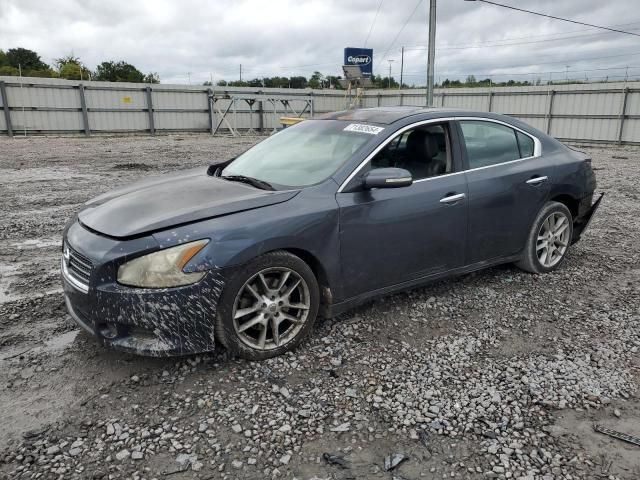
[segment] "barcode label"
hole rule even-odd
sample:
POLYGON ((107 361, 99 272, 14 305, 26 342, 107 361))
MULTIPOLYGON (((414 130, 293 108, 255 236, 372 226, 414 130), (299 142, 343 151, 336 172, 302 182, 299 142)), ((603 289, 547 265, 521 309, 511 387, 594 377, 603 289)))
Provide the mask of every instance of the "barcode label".
POLYGON ((375 135, 379 133, 384 130, 384 127, 380 127, 371 125, 361 124, 351 124, 344 128, 344 131, 350 131, 375 135))

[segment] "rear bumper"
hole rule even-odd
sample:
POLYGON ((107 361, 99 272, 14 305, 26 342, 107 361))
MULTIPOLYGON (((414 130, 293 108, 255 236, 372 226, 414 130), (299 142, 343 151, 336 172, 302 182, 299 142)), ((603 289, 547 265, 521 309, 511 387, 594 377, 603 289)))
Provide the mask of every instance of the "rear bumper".
POLYGON ((585 232, 589 225, 605 194, 601 193, 597 200, 591 204, 592 199, 591 195, 581 202, 579 208, 579 214, 574 223, 572 242, 572 244, 578 242, 584 232, 585 232))
POLYGON ((100 344, 125 352, 150 356, 173 356, 213 351, 215 347, 214 336, 217 304, 223 285, 221 273, 211 270, 204 279, 196 284, 184 287, 158 290, 153 289, 134 289, 117 286, 91 288, 85 293, 72 284, 66 275, 62 274, 65 302, 70 315, 79 326, 97 339, 100 344))

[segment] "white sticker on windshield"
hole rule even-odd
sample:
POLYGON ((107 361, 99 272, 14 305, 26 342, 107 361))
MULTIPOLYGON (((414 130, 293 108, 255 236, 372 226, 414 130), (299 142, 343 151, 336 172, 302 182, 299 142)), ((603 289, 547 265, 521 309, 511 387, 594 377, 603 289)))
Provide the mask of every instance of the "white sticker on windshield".
POLYGON ((361 124, 350 124, 342 130, 346 131, 350 131, 375 135, 379 133, 384 130, 384 127, 380 127, 371 125, 361 124))

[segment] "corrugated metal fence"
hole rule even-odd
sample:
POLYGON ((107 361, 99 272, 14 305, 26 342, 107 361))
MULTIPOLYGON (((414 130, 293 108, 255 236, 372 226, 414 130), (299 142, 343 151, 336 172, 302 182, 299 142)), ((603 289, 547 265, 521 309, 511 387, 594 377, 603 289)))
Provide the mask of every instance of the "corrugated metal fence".
MULTIPOLYGON (((107 133, 218 132, 262 131, 269 132, 280 127, 279 118, 284 115, 309 117, 316 114, 345 109, 349 101, 344 91, 330 90, 264 89, 68 81, 55 79, 0 77, 0 133, 12 134, 107 133)), ((435 102, 438 106, 497 112, 514 116, 562 140, 592 142, 640 144, 640 82, 516 87, 435 89, 435 102)), ((425 105, 425 90, 406 90, 367 90, 358 102, 358 106, 425 105)))

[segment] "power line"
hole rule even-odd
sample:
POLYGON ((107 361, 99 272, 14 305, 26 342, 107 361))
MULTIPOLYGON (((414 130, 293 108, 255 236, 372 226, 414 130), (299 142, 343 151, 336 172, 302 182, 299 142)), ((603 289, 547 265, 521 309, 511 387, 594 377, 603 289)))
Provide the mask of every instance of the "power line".
MULTIPOLYGON (((578 73, 607 71, 616 70, 624 70, 628 69, 631 70, 640 69, 640 66, 625 66, 621 67, 599 68, 595 69, 571 70, 562 69, 564 70, 542 71, 520 72, 503 72, 481 73, 470 73, 439 72, 438 76, 465 77, 472 75, 479 77, 481 76, 485 77, 506 76, 521 76, 536 75, 536 76, 552 74, 578 73)), ((424 72, 411 72, 404 74, 411 76, 424 76, 424 72)))
MULTIPOLYGON (((577 35, 558 38, 539 40, 520 42, 504 43, 460 45, 454 46, 436 47, 436 50, 460 50, 482 48, 489 48, 507 46, 512 46, 532 44, 542 43, 580 38, 598 35, 608 35, 613 32, 603 32, 601 33, 597 33, 577 35)), ((414 51, 421 50, 425 50, 429 47, 423 46, 416 46, 412 47, 406 47, 405 50, 414 51)))
POLYGON ((614 32, 636 36, 640 36, 640 34, 608 27, 596 25, 551 15, 519 8, 486 0, 464 0, 467 1, 477 1, 501 7, 526 13, 528 13, 544 17, 567 22, 600 29, 607 30, 614 32))
POLYGON ((372 23, 370 27, 369 31, 364 43, 365 48, 369 39, 375 24, 382 4, 384 0, 380 0, 372 23))
POLYGON ((422 4, 423 0, 419 0, 414 9, 396 35, 394 39, 389 46, 385 52, 385 53, 382 58, 383 62, 386 58, 388 53, 391 49, 397 40, 404 29, 412 18, 413 16, 416 12, 419 6, 422 4))
MULTIPOLYGON (((495 68, 509 68, 530 67, 538 65, 544 65, 563 64, 580 62, 585 61, 597 60, 613 58, 628 57, 640 55, 640 51, 604 56, 593 57, 573 58, 564 58, 560 60, 548 61, 547 62, 539 61, 524 64, 510 65, 505 65, 503 64, 495 68)), ((490 58, 485 58, 473 59, 477 61, 492 60, 498 60, 504 62, 504 57, 494 57, 490 58)), ((490 66, 484 66, 487 68, 493 68, 490 66)))
MULTIPOLYGON (((492 40, 488 40, 475 43, 479 45, 483 44, 507 41, 528 39, 546 37, 558 36, 589 31, 592 28, 583 28, 574 30, 552 33, 545 34, 529 35, 517 37, 510 37, 492 40)), ((618 27, 623 26, 636 25, 640 23, 639 21, 626 23, 608 25, 611 27, 618 27)), ((589 35, 605 35, 610 33, 608 32, 602 32, 600 33, 593 33, 589 35)))

